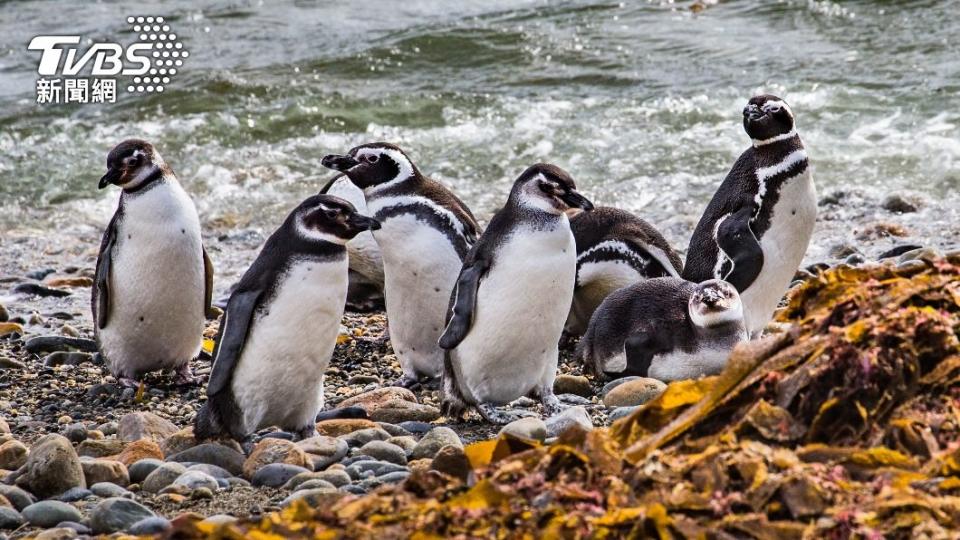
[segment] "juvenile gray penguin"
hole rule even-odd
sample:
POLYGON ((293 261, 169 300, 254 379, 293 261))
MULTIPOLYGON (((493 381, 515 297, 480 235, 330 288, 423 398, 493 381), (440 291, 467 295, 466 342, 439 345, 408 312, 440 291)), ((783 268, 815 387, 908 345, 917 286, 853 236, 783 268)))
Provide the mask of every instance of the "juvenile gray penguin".
POLYGON ((369 211, 383 226, 373 233, 383 256, 387 315, 391 342, 403 370, 403 377, 395 384, 410 387, 418 385, 421 379, 432 379, 441 375, 444 352, 436 345, 444 326, 448 301, 464 257, 476 240, 479 228, 469 208, 443 185, 424 176, 400 148, 389 143, 371 143, 352 148, 347 155, 328 155, 323 160, 324 166, 344 172, 354 184, 363 190, 369 211))
POLYGON ((581 335, 585 332, 591 316, 603 300, 614 291, 644 279, 669 276, 678 277, 682 271, 682 260, 659 231, 646 221, 627 211, 610 207, 598 207, 590 212, 581 212, 570 220, 577 247, 577 278, 573 301, 565 330, 571 335, 581 335))
POLYGON ((732 285, 718 279, 696 284, 673 276, 641 281, 610 294, 594 313, 586 333, 580 340, 576 354, 588 369, 610 378, 629 376, 651 377, 664 381, 694 378, 719 373, 726 364, 731 351, 736 344, 748 339, 740 297, 732 285))
POLYGON ((136 386, 138 378, 149 372, 167 369, 176 371, 178 384, 195 383, 188 362, 200 353, 206 316, 210 309, 212 296, 213 266, 203 246, 198 215, 191 199, 181 186, 172 170, 150 143, 135 138, 121 142, 107 156, 107 173, 100 179, 99 189, 115 184, 122 188, 118 206, 102 237, 92 292, 92 308, 96 341, 107 366, 123 386, 136 386))
POLYGON ((380 226, 374 219, 358 214, 348 201, 329 195, 315 195, 304 200, 271 236, 230 297, 219 331, 207 393, 208 399, 195 420, 195 436, 199 440, 228 436, 243 442, 256 430, 275 425, 303 439, 316 435, 314 419, 323 406, 323 378, 337 340, 346 298, 348 266, 346 244, 358 234, 380 226))
POLYGON ((541 400, 546 416, 556 414, 562 407, 552 391, 558 362, 558 344, 572 300, 576 270, 576 247, 566 212, 572 209, 591 210, 593 205, 576 190, 575 182, 565 171, 553 165, 536 164, 524 171, 515 182, 505 206, 493 217, 488 227, 466 257, 451 298, 449 321, 438 344, 447 351, 444 364, 442 410, 449 416, 458 417, 471 405, 489 422, 505 424, 516 416, 496 408, 528 394, 541 400))
POLYGON ((750 99, 743 111, 743 125, 753 144, 739 158, 708 205, 690 241, 683 277, 698 283, 710 279, 723 279, 733 284, 741 295, 747 329, 756 338, 770 320, 804 257, 815 225, 817 208, 816 193, 804 146, 795 128, 794 115, 785 101, 773 95, 760 95, 750 99))

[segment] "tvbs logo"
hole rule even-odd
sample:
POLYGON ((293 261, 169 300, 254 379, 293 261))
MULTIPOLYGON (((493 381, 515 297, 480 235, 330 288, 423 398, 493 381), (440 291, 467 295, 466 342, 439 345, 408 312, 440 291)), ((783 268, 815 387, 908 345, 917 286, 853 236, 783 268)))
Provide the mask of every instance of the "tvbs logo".
POLYGON ((117 77, 123 77, 127 82, 126 91, 132 93, 163 93, 189 54, 163 17, 143 16, 130 16, 127 21, 139 38, 137 42, 124 46, 118 43, 106 42, 94 43, 85 49, 81 48, 81 35, 45 35, 33 37, 27 49, 41 52, 38 68, 37 103, 100 103, 116 101, 117 77))

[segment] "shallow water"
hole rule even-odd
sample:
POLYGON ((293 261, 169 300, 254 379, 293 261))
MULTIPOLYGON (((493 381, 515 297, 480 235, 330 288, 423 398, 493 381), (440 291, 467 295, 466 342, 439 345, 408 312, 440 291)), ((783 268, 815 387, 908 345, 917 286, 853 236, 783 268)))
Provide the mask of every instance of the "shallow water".
POLYGON ((946 245, 955 241, 960 225, 956 189, 960 183, 960 29, 958 1, 877 2, 743 1, 717 4, 695 13, 688 2, 527 2, 485 1, 438 2, 410 1, 324 2, 306 7, 298 2, 215 2, 199 10, 190 2, 95 4, 33 1, 0 5, 0 226, 43 229, 56 224, 103 226, 116 202, 116 190, 95 190, 107 150, 125 137, 140 136, 155 143, 195 198, 207 226, 262 227, 269 231, 298 200, 317 190, 331 174, 319 164, 322 156, 372 139, 399 142, 426 173, 449 184, 484 218, 502 202, 514 177, 533 161, 551 161, 567 169, 594 201, 633 209, 660 227, 682 249, 707 200, 748 141, 740 126, 740 111, 748 96, 762 91, 780 94, 793 106, 821 194, 841 189, 855 194, 825 213, 808 258, 825 258, 837 242, 858 242, 855 229, 883 219, 906 224, 909 240, 946 245), (164 15, 192 54, 163 95, 123 96, 115 105, 37 106, 34 85, 39 54, 25 49, 33 35, 77 33, 99 40, 131 41, 126 15, 164 15), (891 217, 875 204, 890 192, 916 192, 926 201, 921 213, 891 217))

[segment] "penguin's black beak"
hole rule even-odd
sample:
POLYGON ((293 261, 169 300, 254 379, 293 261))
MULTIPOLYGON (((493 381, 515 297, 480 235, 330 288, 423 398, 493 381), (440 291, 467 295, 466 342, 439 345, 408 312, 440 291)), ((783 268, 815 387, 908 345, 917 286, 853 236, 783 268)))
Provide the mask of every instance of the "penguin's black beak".
POLYGON ((350 218, 349 222, 351 226, 357 230, 363 231, 368 230, 372 231, 381 229, 381 223, 373 218, 358 214, 353 214, 350 218))
POLYGON ((757 105, 751 104, 744 108, 743 115, 745 120, 754 121, 762 118, 764 114, 757 105))
POLYGON ((570 207, 581 209, 585 211, 593 210, 594 206, 592 202, 576 191, 572 190, 569 190, 560 195, 560 199, 570 207))
POLYGON ((345 172, 359 164, 357 160, 348 155, 340 155, 332 154, 324 157, 321 162, 323 166, 338 171, 345 172))
POLYGON ((110 184, 118 184, 118 183, 122 176, 122 172, 115 168, 110 168, 105 175, 103 175, 99 181, 98 189, 102 189, 106 187, 110 184))

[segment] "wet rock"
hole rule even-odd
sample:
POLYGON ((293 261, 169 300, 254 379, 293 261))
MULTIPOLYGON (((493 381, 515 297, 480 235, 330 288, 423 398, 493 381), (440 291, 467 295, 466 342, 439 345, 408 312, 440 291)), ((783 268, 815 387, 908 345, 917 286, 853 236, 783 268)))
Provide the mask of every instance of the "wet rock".
POLYGON ((24 444, 16 440, 10 440, 0 445, 0 469, 13 470, 17 469, 25 464, 27 459, 28 449, 24 444))
POLYGON ((6 308, 3 304, 0 304, 0 322, 5 322, 9 321, 9 314, 6 308))
POLYGON ((327 420, 340 419, 370 419, 364 408, 355 406, 347 406, 319 412, 314 421, 319 422, 327 420))
POLYGON ((435 426, 431 423, 419 421, 407 421, 397 424, 397 425, 411 434, 421 435, 426 433, 435 426))
POLYGON ((184 487, 188 490, 193 490, 205 487, 213 491, 219 490, 219 484, 215 478, 204 472, 196 470, 188 470, 175 479, 171 485, 184 487))
POLYGON ((35 283, 22 283, 13 287, 11 291, 12 294, 18 294, 45 297, 63 297, 72 295, 70 291, 48 287, 35 283))
POLYGON ((829 252, 830 256, 837 259, 842 259, 854 254, 859 253, 859 250, 854 246, 847 243, 839 243, 841 244, 836 244, 830 247, 829 252))
POLYGON ((193 426, 180 430, 163 439, 160 443, 160 448, 164 455, 173 455, 198 445, 193 434, 193 426))
POLYGON ((59 351, 69 351, 73 350, 93 353, 97 352, 97 348, 96 344, 93 340, 60 336, 36 336, 25 341, 24 348, 30 353, 39 355, 41 354, 59 351))
POLYGON ((64 521, 70 521, 77 522, 81 521, 83 517, 80 511, 76 508, 64 502, 52 500, 45 500, 33 504, 24 509, 22 513, 25 520, 32 525, 43 528, 48 528, 53 527, 64 521))
POLYGON ((148 439, 142 439, 126 445, 121 452, 113 458, 128 466, 131 464, 144 459, 161 459, 165 456, 156 442, 148 439))
POLYGON ((140 536, 153 535, 164 533, 172 528, 172 523, 166 518, 158 516, 143 518, 132 525, 126 530, 131 534, 140 536))
POLYGON ((32 270, 24 275, 29 279, 39 281, 43 280, 47 276, 56 272, 55 268, 46 267, 48 268, 41 268, 36 270, 32 270))
POLYGON ((933 248, 921 248, 908 251, 900 255, 897 262, 901 264, 912 261, 922 261, 930 263, 942 257, 942 254, 937 250, 933 248))
POLYGON ((616 421, 629 415, 638 408, 641 406, 632 406, 630 407, 618 407, 612 410, 608 415, 608 419, 612 422, 616 421))
POLYGON ((157 468, 146 477, 141 486, 142 491, 149 493, 157 493, 171 484, 184 473, 186 472, 186 468, 183 464, 175 462, 167 462, 157 468))
POLYGON ((281 439, 265 439, 257 443, 250 455, 242 465, 242 470, 244 478, 252 478, 257 471, 262 467, 269 464, 289 464, 306 469, 312 466, 312 461, 304 451, 293 442, 281 439))
POLYGON ((641 405, 660 395, 666 388, 666 384, 656 379, 648 378, 636 378, 616 386, 607 392, 603 398, 603 404, 610 408, 641 405))
POLYGON ((117 497, 131 497, 131 492, 116 484, 105 482, 94 484, 90 487, 90 492, 98 497, 104 498, 117 497))
POLYGON ((86 460, 81 462, 82 469, 84 473, 86 484, 91 485, 102 482, 107 482, 121 486, 126 486, 130 484, 130 478, 126 466, 122 463, 118 461, 108 460, 86 460))
POLYGON ((542 442, 546 439, 547 433, 547 427, 542 419, 534 417, 526 417, 511 422, 500 429, 499 434, 509 434, 519 438, 535 440, 542 442))
POLYGON ((307 468, 283 463, 271 463, 258 468, 251 478, 251 484, 256 487, 268 487, 277 488, 283 486, 291 479, 299 474, 306 472, 310 472, 307 468))
POLYGON ((367 419, 332 419, 330 420, 324 420, 317 423, 316 427, 319 434, 331 437, 338 437, 363 429, 378 428, 376 423, 367 419))
POLYGON ((451 445, 447 445, 440 449, 432 461, 431 468, 442 473, 452 476, 461 480, 466 481, 472 468, 463 448, 451 445))
POLYGON ((103 501, 94 508, 90 515, 90 525, 95 533, 104 534, 128 530, 131 526, 140 521, 155 516, 153 512, 135 501, 123 498, 111 498, 103 501))
POLYGON ((114 439, 102 439, 98 440, 88 439, 81 442, 77 448, 78 455, 86 457, 98 458, 117 455, 123 451, 126 446, 124 442, 114 439))
POLYGON ((580 396, 588 397, 593 395, 593 389, 588 379, 583 376, 564 374, 558 374, 554 383, 554 392, 557 394, 574 394, 580 396))
POLYGON ((24 517, 16 510, 12 508, 0 506, 0 530, 4 530, 17 529, 25 523, 24 517))
POLYGON ((235 449, 216 443, 204 443, 186 450, 168 458, 168 461, 200 463, 205 463, 217 466, 229 471, 234 475, 238 475, 242 474, 245 460, 243 455, 235 449))
POLYGON ((232 477, 230 472, 214 465, 206 464, 193 464, 186 469, 189 471, 199 471, 209 475, 215 479, 227 479, 232 477))
POLYGON ((588 431, 593 429, 592 421, 589 414, 586 409, 580 406, 567 408, 560 413, 549 418, 545 421, 547 436, 552 437, 558 436, 568 429, 576 425, 583 429, 588 431))
POLYGON ((897 257, 911 251, 920 249, 924 246, 913 244, 908 244, 906 245, 902 245, 896 246, 880 254, 876 259, 881 260, 897 257))
POLYGON ((22 473, 16 480, 17 485, 42 498, 46 498, 58 495, 73 487, 86 487, 82 469, 79 459, 70 442, 60 434, 51 434, 42 438, 34 445, 29 454, 22 473))
POLYGON ((33 495, 18 487, 7 485, 0 483, 0 495, 9 501, 17 510, 21 510, 34 503, 36 499, 33 495))
POLYGON ((887 196, 881 203, 881 207, 888 211, 898 213, 912 213, 917 211, 921 205, 921 201, 919 197, 915 197, 896 193, 894 193, 887 196))
POLYGON ((142 483, 148 476, 151 473, 164 463, 161 459, 151 458, 145 458, 137 461, 128 467, 128 471, 131 483, 142 483))
POLYGON ((341 440, 345 441, 350 447, 359 447, 371 441, 378 440, 383 441, 390 438, 389 433, 378 427, 373 428, 363 429, 349 433, 341 437, 341 440))
POLYGON ((75 487, 66 491, 59 496, 57 500, 68 503, 80 501, 93 496, 94 494, 91 489, 75 487))
POLYGON ((63 434, 67 439, 74 443, 80 443, 87 439, 88 435, 88 431, 86 427, 83 423, 75 423, 69 425, 64 429, 63 434))
POLYGON ((383 461, 394 463, 405 466, 407 462, 405 449, 385 441, 371 441, 360 447, 360 453, 374 458, 383 461))
POLYGON ((450 428, 441 426, 433 428, 432 430, 425 434, 411 453, 411 459, 429 458, 433 458, 440 449, 445 446, 450 445, 462 448, 463 444, 458 435, 450 428))
POLYGON ((118 439, 129 442, 143 439, 148 439, 159 442, 177 433, 179 429, 171 422, 151 412, 134 412, 123 415, 120 420, 118 426, 118 439))

